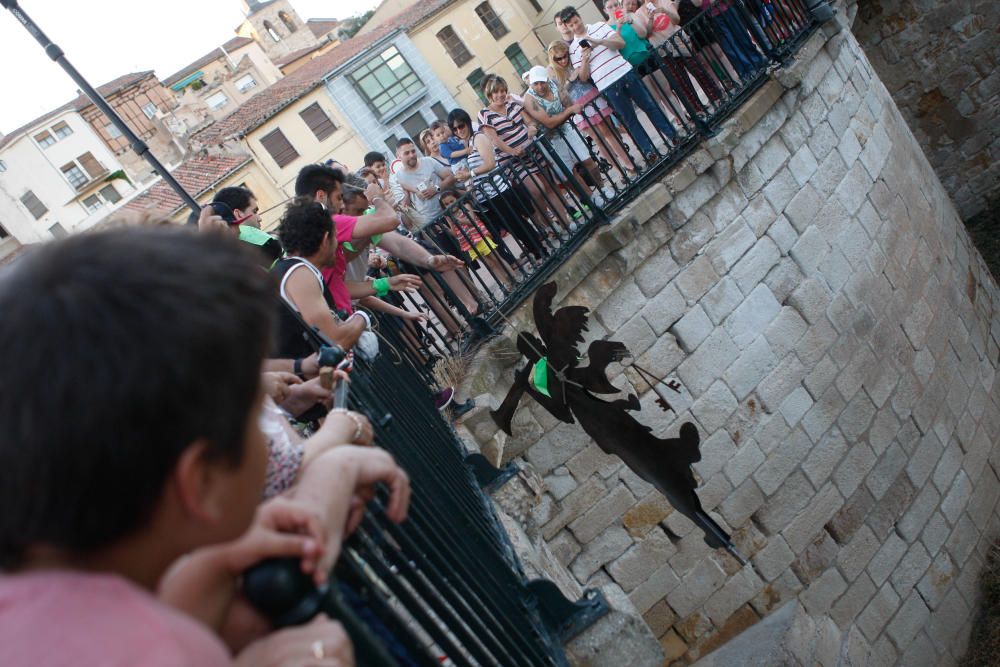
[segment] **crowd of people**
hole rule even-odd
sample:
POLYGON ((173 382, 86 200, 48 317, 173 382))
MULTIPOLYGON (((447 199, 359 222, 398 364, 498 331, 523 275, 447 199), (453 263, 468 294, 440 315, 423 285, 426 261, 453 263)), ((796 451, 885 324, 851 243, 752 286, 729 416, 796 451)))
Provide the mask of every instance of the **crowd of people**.
MULTIPOLYGON (((352 665, 351 645, 339 624, 325 620, 274 632, 238 592, 241 573, 264 558, 298 557, 303 571, 322 583, 379 484, 388 488, 385 517, 399 523, 408 515, 409 477, 382 448, 372 447, 373 428, 365 416, 334 403, 326 351, 337 347, 360 359, 373 359, 387 341, 373 330, 373 317, 398 322, 403 345, 423 346, 427 314, 402 300, 418 292, 449 335, 458 336, 485 303, 471 275, 481 267, 508 291, 519 273, 530 273, 587 210, 614 195, 613 173, 598 162, 614 163, 622 176, 656 160, 676 139, 681 110, 715 103, 731 83, 764 63, 760 48, 777 33, 764 31, 768 8, 781 12, 786 0, 753 0, 759 34, 734 18, 729 0, 607 1, 608 22, 585 25, 574 7, 566 7, 555 19, 563 38, 548 45, 548 65, 531 67, 518 94, 497 74, 483 80, 484 106, 474 115, 457 108, 415 138, 399 140, 393 160, 372 152, 355 172, 339 162, 302 168, 275 237, 262 232, 255 194, 243 187, 222 188, 197 219, 197 231, 154 220, 56 241, 22 257, 0 275, 0 363, 6 374, 0 394, 0 570, 0 650, 10 664, 352 665), (676 34, 690 8, 705 9, 717 30, 676 34), (651 137, 635 113, 640 108, 657 137, 651 137)), ((455 417, 472 407, 447 386, 433 386, 427 397, 455 417)))

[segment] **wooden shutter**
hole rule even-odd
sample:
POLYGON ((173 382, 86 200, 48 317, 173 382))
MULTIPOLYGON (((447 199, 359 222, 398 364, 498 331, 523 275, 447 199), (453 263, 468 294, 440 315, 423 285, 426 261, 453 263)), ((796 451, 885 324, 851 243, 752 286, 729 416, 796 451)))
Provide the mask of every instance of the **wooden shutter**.
POLYGON ((110 184, 100 189, 101 195, 108 201, 113 204, 119 202, 122 198, 121 194, 116 189, 113 185, 110 184))
POLYGON ((334 133, 337 128, 317 102, 307 107, 300 112, 300 116, 319 141, 322 140, 334 133))
POLYGON ((91 179, 95 179, 107 171, 90 152, 87 152, 78 157, 78 162, 90 177, 91 179))
POLYGON ((21 201, 36 220, 45 215, 48 211, 47 207, 41 202, 33 192, 29 190, 21 197, 21 201))
POLYGON ((457 66, 463 65, 472 59, 472 55, 468 50, 464 43, 454 30, 452 26, 448 25, 441 29, 437 34, 438 39, 457 66))
POLYGON ((299 157, 298 153, 285 136, 280 129, 276 129, 259 139, 265 149, 275 161, 279 167, 283 167, 289 164, 299 157))

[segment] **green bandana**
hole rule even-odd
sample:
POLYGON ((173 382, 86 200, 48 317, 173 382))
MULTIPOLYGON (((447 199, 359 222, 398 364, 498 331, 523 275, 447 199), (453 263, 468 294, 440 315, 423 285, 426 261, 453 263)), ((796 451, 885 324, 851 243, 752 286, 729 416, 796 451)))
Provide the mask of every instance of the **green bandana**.
POLYGON ((548 363, 546 357, 543 357, 534 365, 532 377, 532 383, 538 392, 548 397, 552 397, 548 389, 548 363))

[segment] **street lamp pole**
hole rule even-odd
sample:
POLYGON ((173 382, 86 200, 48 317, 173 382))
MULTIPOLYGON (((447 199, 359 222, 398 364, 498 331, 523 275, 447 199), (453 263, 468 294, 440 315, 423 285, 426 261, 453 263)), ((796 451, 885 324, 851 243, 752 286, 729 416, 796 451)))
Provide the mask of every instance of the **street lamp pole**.
POLYGON ((149 149, 146 143, 140 139, 107 102, 88 82, 66 58, 62 49, 51 41, 25 12, 19 6, 17 0, 0 0, 0 6, 8 10, 42 46, 47 56, 60 65, 81 90, 110 120, 127 139, 135 153, 146 160, 194 213, 199 213, 202 209, 197 202, 169 172, 149 149))

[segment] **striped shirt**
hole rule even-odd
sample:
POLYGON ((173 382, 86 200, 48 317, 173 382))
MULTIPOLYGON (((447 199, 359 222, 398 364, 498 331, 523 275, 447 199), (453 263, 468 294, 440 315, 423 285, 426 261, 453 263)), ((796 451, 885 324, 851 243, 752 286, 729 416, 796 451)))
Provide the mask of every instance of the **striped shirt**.
MULTIPOLYGON (((590 78, 599 90, 603 91, 631 71, 632 67, 620 54, 618 50, 610 49, 602 45, 592 44, 592 49, 590 61, 590 78)), ((583 61, 580 41, 589 37, 605 40, 616 36, 615 30, 605 23, 596 23, 587 26, 587 34, 583 36, 576 36, 570 47, 572 63, 574 68, 579 68, 583 61)))
MULTIPOLYGON (((469 139, 472 150, 468 156, 468 167, 472 175, 473 185, 476 189, 476 199, 481 202, 497 196, 508 189, 508 185, 500 175, 496 168, 488 172, 480 174, 474 171, 483 166, 485 161, 475 145, 476 137, 480 135, 478 132, 469 139)), ((496 158, 496 150, 489 141, 490 146, 496 158)))
MULTIPOLYGON (((506 103, 504 113, 499 113, 488 107, 481 109, 477 117, 481 129, 485 127, 490 127, 496 132, 500 139, 510 147, 514 148, 528 143, 530 139, 524 117, 523 105, 511 100, 506 103)), ((502 156, 509 156, 507 152, 501 151, 502 156)))

